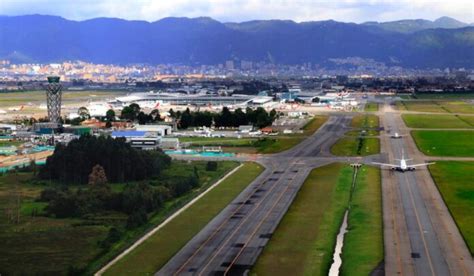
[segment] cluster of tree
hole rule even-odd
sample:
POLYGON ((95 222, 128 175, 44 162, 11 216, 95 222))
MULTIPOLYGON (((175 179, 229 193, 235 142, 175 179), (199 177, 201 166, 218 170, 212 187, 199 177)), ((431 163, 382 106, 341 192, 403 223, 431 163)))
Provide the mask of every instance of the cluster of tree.
POLYGON ((121 119, 131 121, 138 121, 139 124, 144 124, 162 121, 161 114, 160 116, 159 110, 155 109, 153 110, 148 114, 142 111, 139 105, 135 103, 133 103, 126 107, 124 107, 121 113, 121 119))
POLYGON ((171 117, 173 117, 178 120, 178 128, 185 129, 189 127, 200 127, 204 126, 209 127, 213 125, 217 127, 237 127, 241 125, 253 125, 259 128, 270 126, 277 117, 277 113, 274 109, 268 113, 264 108, 260 107, 256 109, 248 108, 244 111, 240 108, 232 112, 225 106, 220 113, 212 113, 207 111, 201 112, 191 112, 188 107, 184 112, 175 112, 172 110, 169 111, 171 117))
MULTIPOLYGON (((113 192, 107 180, 106 172, 102 166, 96 164, 89 175, 88 185, 75 190, 69 188, 66 184, 60 187, 50 188, 43 190, 38 200, 44 202, 49 202, 45 212, 51 215, 59 218, 72 217, 79 217, 103 211, 115 211, 124 213, 128 215, 126 227, 130 229, 143 225, 148 221, 148 214, 158 210, 162 207, 164 202, 172 198, 177 198, 190 190, 199 186, 199 177, 196 169, 191 175, 175 177, 165 182, 154 183, 154 181, 149 183, 158 185, 151 185, 145 182, 131 183, 127 184, 121 192, 113 192)), ((109 239, 116 238, 115 236, 109 239)))
POLYGON ((110 137, 97 137, 88 135, 84 135, 72 141, 67 146, 60 144, 57 145, 53 154, 47 158, 46 164, 40 169, 39 174, 40 178, 57 180, 64 183, 84 184, 88 182, 88 177, 93 167, 98 164, 104 168, 107 174, 107 178, 112 182, 120 182, 142 180, 157 175, 171 163, 170 157, 165 154, 160 150, 148 151, 143 151, 132 148, 124 139, 114 139, 110 137))

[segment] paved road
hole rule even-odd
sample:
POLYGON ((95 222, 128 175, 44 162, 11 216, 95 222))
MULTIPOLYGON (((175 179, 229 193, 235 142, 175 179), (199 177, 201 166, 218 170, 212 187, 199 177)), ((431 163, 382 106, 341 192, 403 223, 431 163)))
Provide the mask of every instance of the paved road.
MULTIPOLYGON (((386 275, 404 274, 409 275, 474 275, 472 258, 436 188, 426 167, 416 171, 403 173, 383 171, 384 217, 384 226, 386 275)), ((394 162, 393 158, 401 158, 403 149, 406 158, 415 158, 416 163, 425 161, 423 156, 417 149, 412 138, 408 136, 402 139, 392 139, 388 137, 382 138, 382 148, 386 155, 387 161, 394 162)), ((406 129, 399 115, 388 107, 381 115, 383 124, 393 132, 405 133, 406 129)))
MULTIPOLYGON (((279 154, 260 156, 256 160, 265 166, 266 170, 184 247, 159 271, 156 275, 241 275, 251 267, 270 238, 311 169, 334 162, 358 162, 367 164, 373 161, 391 161, 395 158, 400 158, 403 148, 406 155, 414 157, 416 162, 423 162, 424 157, 417 149, 411 137, 400 139, 391 139, 386 135, 381 136, 382 154, 361 158, 333 157, 328 150, 348 129, 351 115, 337 115, 331 117, 315 134, 290 150, 279 154)), ((427 170, 422 169, 415 172, 393 173, 383 169, 383 193, 385 260, 385 275, 474 275, 472 258, 461 236, 427 170)), ((384 127, 402 133, 406 130, 399 113, 395 113, 387 104, 389 113, 382 109, 379 113, 384 127)), ((248 157, 239 157, 239 160, 248 160, 248 157)))
POLYGON ((361 160, 356 158, 335 158, 330 155, 329 148, 349 129, 345 126, 351 121, 351 116, 331 116, 325 124, 313 135, 289 151, 269 156, 263 156, 258 159, 267 169, 243 191, 238 197, 217 216, 184 247, 159 271, 156 275, 213 275, 218 274, 241 275, 253 265, 263 248, 271 237, 279 222, 286 212, 307 176, 313 168, 325 165, 337 161, 356 161, 361 160))

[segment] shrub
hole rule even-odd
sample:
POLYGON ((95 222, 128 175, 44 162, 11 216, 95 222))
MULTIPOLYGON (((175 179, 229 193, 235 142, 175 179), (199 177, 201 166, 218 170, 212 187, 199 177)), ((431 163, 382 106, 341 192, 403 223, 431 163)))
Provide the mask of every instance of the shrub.
POLYGON ((215 161, 208 161, 206 165, 206 171, 216 171, 217 169, 218 163, 215 161))

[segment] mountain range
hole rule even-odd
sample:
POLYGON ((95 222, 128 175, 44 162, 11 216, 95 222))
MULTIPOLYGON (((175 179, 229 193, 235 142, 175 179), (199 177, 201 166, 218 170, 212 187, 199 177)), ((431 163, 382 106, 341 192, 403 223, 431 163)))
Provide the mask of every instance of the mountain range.
POLYGON ((238 23, 222 23, 207 17, 193 18, 183 18, 169 17, 154 22, 140 21, 130 21, 112 18, 99 18, 82 21, 74 21, 55 16, 39 15, 25 15, 23 16, 0 16, 0 59, 8 59, 17 63, 25 63, 36 62, 40 63, 57 62, 68 60, 81 60, 95 63, 118 64, 144 63, 155 64, 171 63, 196 65, 201 64, 219 64, 231 59, 240 60, 272 62, 282 64, 299 64, 307 62, 324 65, 332 64, 330 60, 353 57, 357 57, 409 68, 434 68, 457 67, 474 68, 474 26, 448 17, 443 17, 434 21, 424 20, 405 20, 389 22, 366 22, 361 24, 337 22, 332 20, 297 23, 285 20, 263 20, 238 23))

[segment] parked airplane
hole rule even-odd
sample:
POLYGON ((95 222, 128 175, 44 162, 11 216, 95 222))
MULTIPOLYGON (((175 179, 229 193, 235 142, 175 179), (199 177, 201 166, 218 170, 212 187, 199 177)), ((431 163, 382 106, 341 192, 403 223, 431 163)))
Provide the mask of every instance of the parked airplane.
POLYGON ((424 163, 408 165, 406 162, 414 159, 406 159, 405 160, 403 150, 402 153, 402 158, 400 159, 394 159, 400 162, 399 164, 390 164, 384 163, 372 162, 372 164, 379 165, 382 167, 390 167, 391 170, 403 172, 408 171, 413 171, 418 167, 425 166, 433 164, 435 164, 434 162, 428 163, 424 163))

